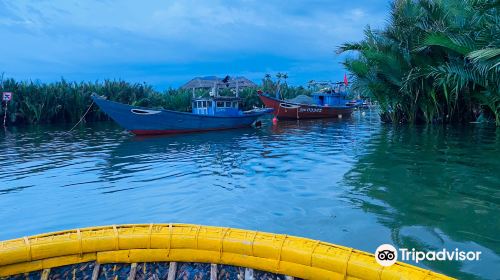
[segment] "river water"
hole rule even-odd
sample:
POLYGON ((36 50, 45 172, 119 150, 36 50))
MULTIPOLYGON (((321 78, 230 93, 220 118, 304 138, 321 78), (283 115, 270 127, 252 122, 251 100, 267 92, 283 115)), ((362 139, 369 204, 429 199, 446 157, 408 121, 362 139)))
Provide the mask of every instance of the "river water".
POLYGON ((371 252, 385 242, 400 248, 414 248, 421 251, 448 249, 482 251, 480 261, 426 262, 417 265, 464 279, 500 279, 500 130, 492 126, 467 125, 461 126, 396 126, 380 124, 377 112, 365 112, 355 112, 352 119, 280 122, 274 127, 268 121, 263 128, 157 137, 135 137, 125 132, 112 122, 87 124, 70 135, 64 133, 71 126, 42 126, 9 128, 0 134, 0 240, 45 232, 89 226, 126 223, 195 223, 283 233, 318 239, 371 252))

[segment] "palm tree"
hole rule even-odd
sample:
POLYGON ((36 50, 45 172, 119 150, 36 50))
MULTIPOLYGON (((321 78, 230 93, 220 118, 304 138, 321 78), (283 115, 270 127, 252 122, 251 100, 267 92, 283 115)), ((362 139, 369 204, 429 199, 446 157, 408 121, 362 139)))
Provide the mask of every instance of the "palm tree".
POLYGON ((355 51, 359 53, 358 57, 345 60, 344 64, 354 77, 353 88, 362 94, 376 99, 382 107, 383 114, 387 120, 395 122, 453 122, 474 120, 481 108, 500 125, 500 32, 500 17, 494 0, 416 0, 397 0, 392 3, 389 24, 384 30, 373 30, 368 27, 365 31, 365 39, 356 43, 345 43, 338 48, 338 52, 355 51))
POLYGON ((277 79, 275 93, 276 91, 276 98, 280 98, 281 92, 281 80, 283 76, 284 75, 280 72, 279 71, 276 75, 276 77, 277 79))
POLYGON ((282 77, 284 83, 283 84, 282 88, 280 90, 285 98, 290 98, 288 90, 288 85, 286 80, 288 79, 288 74, 286 73, 282 73, 281 77, 282 77))
POLYGON ((283 74, 280 72, 279 71, 276 75, 276 77, 278 80, 278 81, 282 80, 280 79, 283 78, 283 74))
POLYGON ((263 90, 264 92, 268 92, 268 91, 272 90, 273 86, 273 81, 271 79, 271 75, 267 73, 267 75, 266 73, 262 82, 263 86, 263 90))

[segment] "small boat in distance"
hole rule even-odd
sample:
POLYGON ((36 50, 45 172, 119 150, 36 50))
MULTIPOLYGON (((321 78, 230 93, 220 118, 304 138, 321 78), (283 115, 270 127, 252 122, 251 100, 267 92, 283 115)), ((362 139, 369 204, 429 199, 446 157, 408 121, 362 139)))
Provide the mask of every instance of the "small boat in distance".
POLYGON ((303 95, 299 95, 293 99, 285 100, 279 98, 279 91, 277 91, 276 96, 273 97, 260 91, 258 93, 259 97, 266 107, 274 109, 274 115, 279 119, 302 119, 325 118, 336 118, 349 117, 356 105, 349 102, 347 98, 347 88, 343 82, 334 83, 330 82, 314 82, 313 86, 322 86, 319 90, 313 93, 311 97, 303 95))
POLYGON ((129 105, 106 100, 105 98, 95 95, 91 96, 93 100, 99 107, 103 111, 122 127, 131 132, 137 135, 151 135, 183 133, 198 132, 220 130, 249 127, 256 122, 259 117, 272 112, 272 109, 257 109, 246 111, 241 110, 241 103, 242 99, 236 96, 218 96, 217 90, 212 90, 216 93, 206 98, 193 98, 192 103, 192 112, 183 112, 161 109, 155 109, 139 107, 129 105))

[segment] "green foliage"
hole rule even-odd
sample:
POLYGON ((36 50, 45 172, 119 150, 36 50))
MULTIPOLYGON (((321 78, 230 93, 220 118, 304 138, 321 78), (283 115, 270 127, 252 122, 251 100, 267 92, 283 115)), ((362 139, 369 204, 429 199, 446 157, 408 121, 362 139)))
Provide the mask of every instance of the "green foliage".
MULTIPOLYGON (((58 82, 46 84, 38 82, 28 81, 18 82, 12 79, 5 79, 2 84, 2 91, 10 91, 14 93, 12 101, 8 103, 8 108, 9 122, 18 124, 21 123, 50 123, 77 122, 91 103, 90 97, 93 92, 105 96, 111 100, 131 104, 150 98, 155 99, 163 99, 163 94, 155 92, 152 87, 142 84, 132 84, 122 81, 112 81, 80 83, 72 82, 68 82, 63 79, 58 82)), ((87 120, 94 121, 108 119, 94 106, 87 116, 87 120)), ((1 113, 5 113, 3 107, 1 113)))
MULTIPOLYGON (((169 89, 163 92, 158 92, 148 85, 137 83, 130 83, 119 80, 106 80, 102 82, 68 82, 63 79, 58 82, 45 84, 40 82, 26 81, 19 82, 12 79, 5 79, 2 84, 2 91, 10 91, 14 93, 12 101, 8 103, 8 122, 18 124, 27 123, 31 124, 40 123, 62 123, 66 122, 73 123, 78 121, 91 103, 91 94, 95 93, 114 101, 138 106, 185 111, 191 110, 191 103, 192 91, 169 89)), ((109 119, 94 105, 86 118, 87 121, 98 121, 109 119)), ((0 113, 4 113, 3 106, 0 113)))
POLYGON ((270 74, 266 74, 262 82, 262 86, 259 88, 264 92, 272 94, 276 93, 279 89, 281 99, 290 99, 295 97, 299 95, 309 95, 312 91, 311 89, 307 89, 302 86, 295 87, 287 85, 286 79, 288 78, 288 74, 284 73, 276 73, 277 81, 273 81, 270 74))
MULTIPOLYGON (((148 85, 139 83, 131 83, 119 80, 106 80, 102 82, 68 82, 64 79, 54 83, 45 83, 30 81, 16 81, 12 79, 5 79, 0 83, 2 91, 10 91, 14 93, 13 98, 8 104, 8 123, 14 124, 63 123, 76 123, 91 104, 91 94, 95 93, 106 97, 110 100, 137 106, 155 108, 161 108, 179 111, 191 111, 192 90, 170 89, 160 92, 148 85)), ((277 86, 271 81, 262 87, 241 89, 239 94, 243 99, 243 110, 263 106, 255 92, 259 89, 273 89, 277 86)), ((299 94, 307 94, 306 90, 301 87, 289 87, 286 83, 281 85, 282 93, 285 98, 291 98, 299 94)), ((94 105, 86 117, 86 121, 97 121, 105 120, 109 118, 94 105)), ((209 97, 209 90, 196 90, 194 95, 209 97)), ((220 95, 235 95, 228 89, 220 91, 220 95)), ((0 110, 0 116, 4 115, 4 106, 0 110)))
POLYGON ((344 64, 353 76, 353 89, 378 101, 381 106, 383 119, 392 122, 459 122, 475 120, 480 114, 494 120, 500 126, 500 17, 498 0, 395 0, 391 5, 391 11, 388 25, 382 30, 373 30, 368 27, 365 31, 365 38, 360 42, 343 44, 338 49, 338 53, 353 51, 357 54, 344 60, 344 64))

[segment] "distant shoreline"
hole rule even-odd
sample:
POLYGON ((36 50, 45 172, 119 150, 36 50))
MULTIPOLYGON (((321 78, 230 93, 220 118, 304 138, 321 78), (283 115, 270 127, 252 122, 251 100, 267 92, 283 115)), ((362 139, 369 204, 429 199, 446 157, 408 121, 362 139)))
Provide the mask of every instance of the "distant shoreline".
MULTIPOLYGON (((132 83, 121 80, 108 80, 92 82, 70 82, 63 79, 53 83, 45 83, 30 81, 17 81, 13 79, 4 79, 1 91, 13 92, 12 100, 8 102, 7 119, 7 126, 26 124, 69 123, 76 123, 91 104, 90 94, 94 93, 106 97, 110 100, 132 105, 155 108, 161 108, 179 111, 191 111, 192 89, 169 89, 162 91, 156 90, 153 86, 143 83, 132 83)), ((269 79, 262 84, 255 87, 241 89, 239 94, 243 99, 243 109, 250 109, 255 106, 259 107, 263 105, 259 100, 256 94, 257 90, 275 91, 276 84, 269 79)), ((292 98, 300 94, 307 94, 311 92, 303 87, 288 86, 285 82, 280 90, 285 98, 292 98)), ((86 121, 98 121, 110 119, 94 105, 85 118, 86 121)), ((210 94, 208 89, 198 89, 194 91, 198 97, 210 94)), ((1 104, 0 114, 3 120, 5 103, 1 104)), ((233 93, 229 90, 222 90, 222 94, 229 95, 233 93)))

